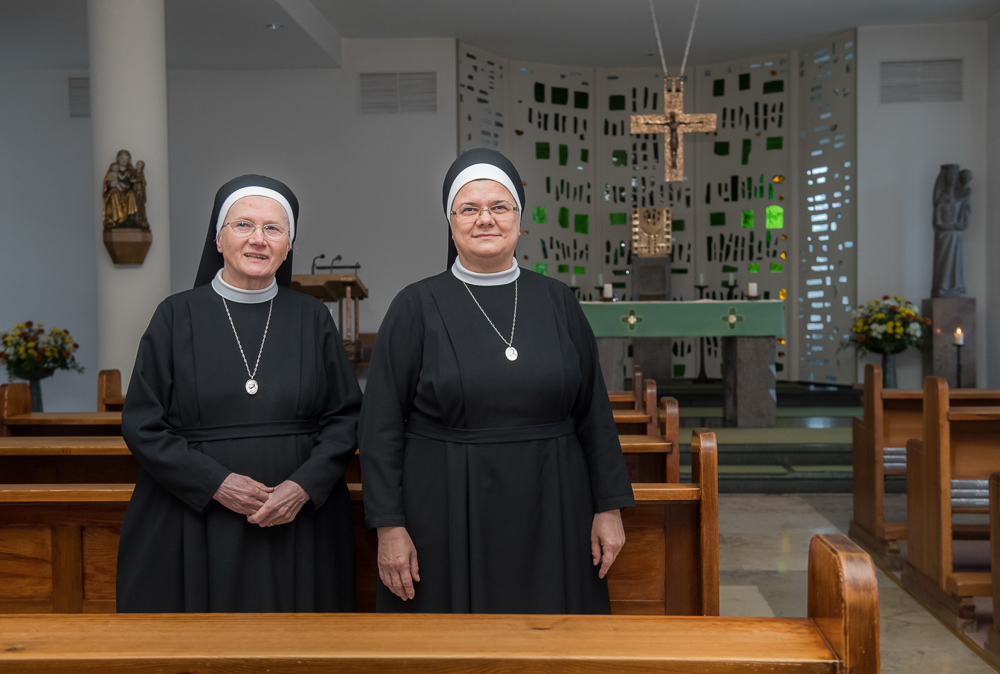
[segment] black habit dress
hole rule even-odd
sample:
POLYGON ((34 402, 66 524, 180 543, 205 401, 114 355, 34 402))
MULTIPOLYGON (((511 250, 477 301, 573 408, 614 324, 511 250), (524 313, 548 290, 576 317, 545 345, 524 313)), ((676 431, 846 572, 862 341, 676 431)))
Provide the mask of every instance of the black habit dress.
MULTIPOLYGON (((362 398, 336 328, 325 306, 312 298, 279 286, 256 378, 260 391, 252 397, 243 389, 248 375, 221 298, 208 284, 167 298, 157 309, 141 341, 123 412, 123 436, 141 468, 122 528, 117 570, 117 608, 119 612, 197 612, 352 611, 354 607, 354 558, 350 501, 343 474, 356 449, 356 421, 362 398), (214 493, 232 471, 273 487, 290 478, 311 497, 292 523, 262 528, 213 500, 214 493)), ((264 332, 270 303, 246 304, 227 302, 252 370, 264 332)))
MULTIPOLYGON (((359 427, 366 518, 369 527, 405 526, 416 547, 421 581, 415 585, 415 599, 403 602, 378 580, 377 611, 508 613, 610 613, 608 587, 592 563, 590 536, 594 513, 635 505, 598 359, 596 341, 576 299, 565 284, 522 269, 518 281, 518 304, 513 344, 519 355, 513 363, 505 357, 506 344, 492 328, 463 285, 450 271, 406 287, 394 300, 376 338, 359 427)), ((514 305, 514 282, 504 285, 469 287, 503 336, 510 336, 514 305)))

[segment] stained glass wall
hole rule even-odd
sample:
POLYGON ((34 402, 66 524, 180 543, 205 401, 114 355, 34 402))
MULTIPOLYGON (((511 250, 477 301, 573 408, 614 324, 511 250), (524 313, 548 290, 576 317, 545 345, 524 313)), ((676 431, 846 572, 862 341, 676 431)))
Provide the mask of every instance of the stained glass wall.
POLYGON ((855 379, 854 353, 837 350, 841 339, 850 326, 849 313, 858 302, 856 295, 857 263, 856 257, 857 223, 854 189, 857 155, 856 132, 856 105, 855 30, 850 30, 804 48, 799 54, 800 180, 800 216, 802 222, 798 244, 799 284, 794 328, 799 350, 798 379, 820 383, 851 384, 855 379))

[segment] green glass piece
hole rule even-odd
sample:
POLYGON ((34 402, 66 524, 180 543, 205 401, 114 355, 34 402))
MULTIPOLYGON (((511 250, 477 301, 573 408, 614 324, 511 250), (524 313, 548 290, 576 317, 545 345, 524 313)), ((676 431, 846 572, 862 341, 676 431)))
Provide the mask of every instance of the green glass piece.
POLYGON ((738 271, 736 267, 734 266, 727 265, 723 265, 722 272, 722 273, 726 274, 730 273, 734 273, 738 271))
POLYGON ((739 74, 739 88, 741 91, 750 89, 750 73, 739 74))
POLYGON ((771 232, 767 230, 766 235, 766 242, 767 246, 770 246, 771 240, 771 232))
POLYGON ((534 93, 535 101, 539 103, 544 103, 545 97, 545 85, 537 81, 534 86, 534 93))
POLYGON ((612 275, 617 276, 626 276, 630 275, 630 270, 624 269, 614 269, 616 270, 612 270, 612 275))
POLYGON ((544 275, 548 275, 548 263, 533 263, 533 271, 539 274, 544 275))
POLYGON ((781 264, 775 263, 771 263, 770 266, 770 271, 773 273, 778 273, 783 271, 783 267, 781 264))
POLYGON ((587 234, 589 231, 589 215, 585 214, 575 214, 574 219, 574 232, 582 234, 587 234))
POLYGON ((784 80, 772 80, 774 81, 765 82, 763 86, 763 94, 779 93, 784 91, 784 80))
POLYGON ((551 177, 546 176, 546 193, 551 193, 551 177))
POLYGON ((685 230, 685 220, 680 219, 678 220, 673 220, 671 225, 672 231, 677 232, 685 230))
POLYGON ((747 165, 752 146, 752 140, 748 138, 742 140, 742 156, 741 165, 747 165))
MULTIPOLYGON (((784 364, 779 362, 780 363, 775 363, 775 371, 778 372, 782 372, 784 369, 784 364)), ((767 298, 766 294, 764 299, 768 299, 768 296, 767 298)))
POLYGON ((547 208, 543 206, 537 206, 533 208, 533 224, 547 224, 547 208))
POLYGON ((569 228, 569 209, 565 207, 561 207, 559 210, 558 219, 559 224, 563 228, 569 228))
POLYGON ((685 374, 686 370, 686 364, 673 364, 673 376, 677 378, 683 378, 685 374))
POLYGON ((613 166, 625 166, 627 162, 627 150, 613 150, 612 153, 612 162, 613 166))
POLYGON ((585 274, 585 267, 583 266, 574 266, 574 274, 581 275, 585 274))
POLYGON ((628 213, 610 213, 610 225, 614 226, 617 225, 626 225, 628 218, 628 213))
POLYGON ((562 264, 558 265, 558 273, 569 273, 569 265, 567 264, 562 264))
POLYGON ((618 110, 626 110, 626 99, 624 95, 613 95, 609 97, 609 110, 613 111, 618 110))
POLYGON ((670 271, 671 274, 676 274, 687 275, 690 271, 686 268, 671 268, 670 271))
POLYGON ((716 97, 724 96, 725 92, 725 79, 715 79, 713 82, 713 96, 716 97))
POLYGON ((774 197, 774 193, 773 184, 769 184, 768 187, 768 199, 772 201, 774 197))
POLYGON ((569 93, 567 88, 561 87, 551 87, 551 103, 558 105, 566 105, 568 102, 569 93))
POLYGON ((536 159, 550 159, 550 146, 548 142, 536 142, 536 159))
POLYGON ((766 208, 766 229, 782 229, 784 226, 784 212, 782 207, 777 205, 771 205, 766 208))
POLYGON ((749 263, 748 266, 748 272, 753 273, 759 273, 760 269, 760 267, 759 263, 749 263))
POLYGON ((745 229, 752 229, 754 225, 754 210, 743 210, 741 217, 741 227, 745 229))
POLYGON ((589 161, 589 149, 587 148, 581 148, 581 162, 585 163, 589 161))
POLYGON ((783 136, 777 137, 768 137, 766 141, 766 150, 779 150, 783 149, 783 136))
POLYGON ((568 159, 568 146, 560 143, 559 148, 559 164, 563 166, 567 165, 568 159))
POLYGON ((770 299, 770 291, 764 291, 763 298, 764 299, 770 299))
POLYGON ((728 156, 730 149, 730 145, 728 141, 718 141, 714 143, 714 154, 721 156, 728 156))
POLYGON ((710 214, 710 226, 724 226, 726 223, 726 216, 725 212, 714 212, 710 214))
POLYGON ((574 91, 574 107, 580 109, 587 109, 589 106, 589 94, 586 92, 574 91))

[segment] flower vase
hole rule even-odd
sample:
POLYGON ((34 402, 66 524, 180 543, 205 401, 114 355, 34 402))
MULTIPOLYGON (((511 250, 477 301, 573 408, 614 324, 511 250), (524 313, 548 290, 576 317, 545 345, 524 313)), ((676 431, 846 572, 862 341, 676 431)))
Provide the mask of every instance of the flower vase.
POLYGON ((893 389, 897 388, 896 364, 896 353, 889 354, 881 353, 882 361, 882 375, 883 379, 882 383, 883 389, 893 389))
POLYGON ((45 378, 52 376, 56 370, 49 368, 27 371, 23 371, 17 370, 13 371, 13 375, 20 379, 28 381, 30 392, 30 406, 31 412, 43 412, 43 407, 40 381, 45 378))

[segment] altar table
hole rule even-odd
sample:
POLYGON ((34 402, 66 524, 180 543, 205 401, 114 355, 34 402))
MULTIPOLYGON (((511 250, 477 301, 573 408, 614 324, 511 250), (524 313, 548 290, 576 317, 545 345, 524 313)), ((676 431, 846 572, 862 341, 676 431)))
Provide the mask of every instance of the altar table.
POLYGON ((785 334, 784 302, 779 300, 701 300, 697 301, 627 302, 581 302, 581 306, 599 342, 603 370, 609 388, 623 388, 623 362, 625 350, 625 339, 651 337, 722 337, 724 400, 724 415, 727 425, 743 427, 774 427, 776 416, 776 379, 775 366, 776 338, 785 334))

